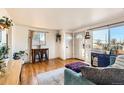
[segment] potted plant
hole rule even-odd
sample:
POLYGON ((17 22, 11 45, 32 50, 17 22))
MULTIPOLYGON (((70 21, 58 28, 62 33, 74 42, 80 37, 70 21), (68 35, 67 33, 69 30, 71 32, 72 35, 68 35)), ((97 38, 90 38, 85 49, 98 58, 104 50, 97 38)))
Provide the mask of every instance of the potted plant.
POLYGON ((4 75, 5 73, 5 68, 7 64, 6 63, 4 59, 9 58, 7 57, 9 49, 7 45, 5 44, 0 44, 0 76, 4 75))
POLYGON ((57 41, 61 42, 61 34, 60 36, 59 31, 56 35, 56 42, 59 42, 57 41))
POLYGON ((4 28, 9 29, 12 25, 13 27, 13 23, 12 20, 7 17, 3 16, 0 20, 0 29, 6 29, 4 28))
MULTIPOLYGON (((17 60, 20 59, 26 55, 27 55, 29 54, 24 51, 18 51, 20 52, 15 52, 13 56, 13 59, 17 60)), ((23 58, 23 60, 24 60, 24 59, 23 58)))
POLYGON ((4 61, 4 59, 8 58, 8 55, 7 57, 9 49, 7 45, 5 44, 1 44, 0 47, 0 63, 3 63, 4 61))

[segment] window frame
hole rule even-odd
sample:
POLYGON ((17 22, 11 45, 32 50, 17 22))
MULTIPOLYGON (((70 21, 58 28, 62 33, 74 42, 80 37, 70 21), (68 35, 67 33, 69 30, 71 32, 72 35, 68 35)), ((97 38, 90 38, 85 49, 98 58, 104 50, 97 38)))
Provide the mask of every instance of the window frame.
POLYGON ((114 28, 122 26, 124 26, 124 23, 117 23, 119 24, 104 26, 106 27, 97 28, 89 31, 92 31, 92 49, 94 49, 93 44, 94 44, 93 41, 94 40, 93 37, 94 39, 93 32, 99 30, 108 29, 108 44, 110 44, 111 40, 111 29, 114 28))
MULTIPOLYGON (((45 36, 44 40, 45 38, 44 44, 40 44, 41 46, 45 46, 46 44, 46 32, 38 31, 32 31, 33 33, 37 32, 38 33, 44 33, 44 38, 45 36)), ((39 46, 37 45, 33 45, 33 34, 32 36, 32 46, 39 46)))

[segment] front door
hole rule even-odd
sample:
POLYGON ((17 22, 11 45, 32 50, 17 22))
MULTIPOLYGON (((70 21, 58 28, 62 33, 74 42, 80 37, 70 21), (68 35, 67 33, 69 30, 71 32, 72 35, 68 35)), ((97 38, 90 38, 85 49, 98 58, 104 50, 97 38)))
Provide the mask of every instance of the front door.
POLYGON ((65 40, 66 44, 66 50, 65 48, 66 52, 65 50, 66 54, 66 59, 74 57, 73 56, 73 34, 71 33, 66 33, 65 38, 66 42, 65 40))

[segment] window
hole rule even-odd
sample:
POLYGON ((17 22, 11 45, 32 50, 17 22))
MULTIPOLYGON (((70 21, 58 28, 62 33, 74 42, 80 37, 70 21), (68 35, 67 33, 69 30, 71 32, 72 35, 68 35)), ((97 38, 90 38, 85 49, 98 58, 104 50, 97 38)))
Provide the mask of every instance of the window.
POLYGON ((98 30, 93 31, 93 49, 102 50, 108 50, 115 49, 124 50, 124 27, 122 24, 121 26, 117 25, 119 26, 114 26, 110 28, 98 30))
POLYGON ((110 43, 111 47, 116 47, 118 49, 124 50, 123 45, 124 47, 124 26, 117 26, 119 27, 114 27, 110 28, 110 43))
POLYGON ((6 44, 7 42, 7 38, 6 33, 7 35, 6 31, 0 31, 0 43, 2 44, 6 44))
POLYGON ((96 49, 100 49, 100 50, 104 48, 104 47, 108 45, 109 42, 107 41, 109 40, 108 37, 108 29, 100 29, 102 30, 97 30, 93 31, 93 48, 96 49))
POLYGON ((39 46, 46 45, 46 33, 42 32, 33 32, 32 42, 32 46, 39 46))
POLYGON ((0 44, 2 40, 2 31, 0 31, 0 44))

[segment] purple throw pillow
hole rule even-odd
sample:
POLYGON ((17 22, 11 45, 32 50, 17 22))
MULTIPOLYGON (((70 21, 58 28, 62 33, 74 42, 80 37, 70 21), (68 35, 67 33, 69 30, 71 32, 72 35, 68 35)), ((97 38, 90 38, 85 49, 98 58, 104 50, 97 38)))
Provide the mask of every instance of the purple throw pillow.
POLYGON ((65 67, 70 69, 78 73, 82 71, 81 70, 80 68, 84 66, 88 66, 90 65, 82 62, 76 62, 74 63, 66 64, 65 67))

